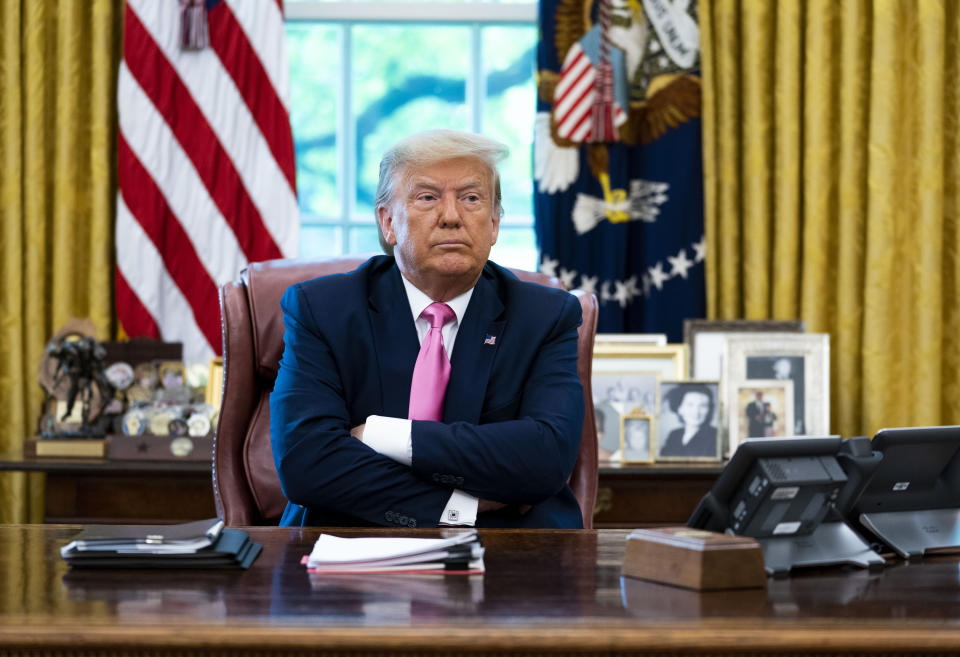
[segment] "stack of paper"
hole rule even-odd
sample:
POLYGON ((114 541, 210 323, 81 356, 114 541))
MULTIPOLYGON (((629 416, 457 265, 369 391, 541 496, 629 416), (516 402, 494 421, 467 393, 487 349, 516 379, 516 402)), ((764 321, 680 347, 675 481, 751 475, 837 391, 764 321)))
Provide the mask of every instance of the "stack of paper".
POLYGON ((263 547, 252 542, 246 532, 234 529, 225 529, 222 521, 215 518, 174 525, 88 525, 61 549, 61 557, 74 567, 119 568, 248 568, 263 547))
POLYGON ((451 574, 455 573, 468 574, 484 572, 483 551, 476 531, 468 531, 445 538, 434 539, 424 538, 344 538, 322 533, 318 539, 310 555, 303 559, 310 573, 377 573, 394 572, 451 574))

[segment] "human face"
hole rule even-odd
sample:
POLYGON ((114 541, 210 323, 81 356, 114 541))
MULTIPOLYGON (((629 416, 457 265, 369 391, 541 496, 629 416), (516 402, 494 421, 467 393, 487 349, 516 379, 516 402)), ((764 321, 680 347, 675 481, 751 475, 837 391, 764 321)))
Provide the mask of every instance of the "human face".
POLYGON ((694 392, 692 391, 685 394, 678 408, 677 413, 682 420, 685 426, 692 427, 697 427, 701 425, 706 421, 710 408, 710 400, 708 396, 700 392, 694 392))
POLYGON ((643 451, 647 449, 648 442, 647 429, 647 425, 640 421, 636 421, 627 422, 626 431, 626 441, 629 449, 636 451, 643 451))
POLYGON ((493 182, 491 172, 479 159, 467 157, 447 160, 403 172, 396 182, 396 190, 389 205, 377 208, 382 230, 386 242, 394 247, 394 254, 401 272, 419 288, 437 301, 448 300, 435 297, 433 291, 438 290, 456 296, 470 288, 476 281, 498 236, 499 217, 494 215, 493 182))
POLYGON ((790 378, 792 368, 790 361, 784 359, 780 359, 774 362, 773 367, 774 375, 776 379, 785 379, 790 378))

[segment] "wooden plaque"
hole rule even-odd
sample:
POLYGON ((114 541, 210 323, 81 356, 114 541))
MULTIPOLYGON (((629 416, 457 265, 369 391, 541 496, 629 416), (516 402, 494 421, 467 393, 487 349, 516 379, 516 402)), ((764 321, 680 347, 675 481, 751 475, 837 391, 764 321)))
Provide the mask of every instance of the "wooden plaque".
POLYGON ((728 535, 685 527, 668 527, 651 529, 638 529, 628 535, 622 575, 698 590, 715 590, 766 587, 767 580, 761 547, 754 538, 728 535))

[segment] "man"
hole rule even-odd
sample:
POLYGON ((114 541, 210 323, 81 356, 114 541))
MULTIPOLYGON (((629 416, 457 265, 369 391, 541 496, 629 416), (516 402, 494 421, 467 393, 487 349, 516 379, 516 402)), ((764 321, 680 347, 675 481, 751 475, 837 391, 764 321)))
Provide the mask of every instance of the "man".
POLYGON ((745 411, 748 422, 748 437, 764 437, 766 434, 766 430, 763 395, 762 391, 756 391, 755 395, 755 399, 748 404, 745 411))
POLYGON ((399 142, 383 158, 375 204, 381 241, 388 255, 374 257, 353 272, 323 277, 292 286, 283 297, 285 348, 271 401, 271 429, 274 458, 288 506, 280 523, 337 526, 390 525, 425 527, 447 524, 517 527, 582 527, 581 511, 567 483, 577 456, 584 414, 582 389, 577 374, 577 328, 581 318, 578 300, 566 292, 517 280, 510 272, 486 260, 498 234, 501 214, 497 162, 507 154, 503 145, 477 135, 439 129, 418 134, 399 142))

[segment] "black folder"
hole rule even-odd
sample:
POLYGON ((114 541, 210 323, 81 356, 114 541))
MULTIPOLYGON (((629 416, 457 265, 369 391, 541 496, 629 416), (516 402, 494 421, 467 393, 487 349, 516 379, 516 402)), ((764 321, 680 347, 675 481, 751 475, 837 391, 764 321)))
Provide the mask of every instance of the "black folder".
POLYGON ((108 568, 247 569, 263 547, 251 541, 247 532, 235 529, 225 529, 219 518, 176 525, 92 525, 86 527, 61 549, 61 555, 70 566, 80 568, 108 568))

